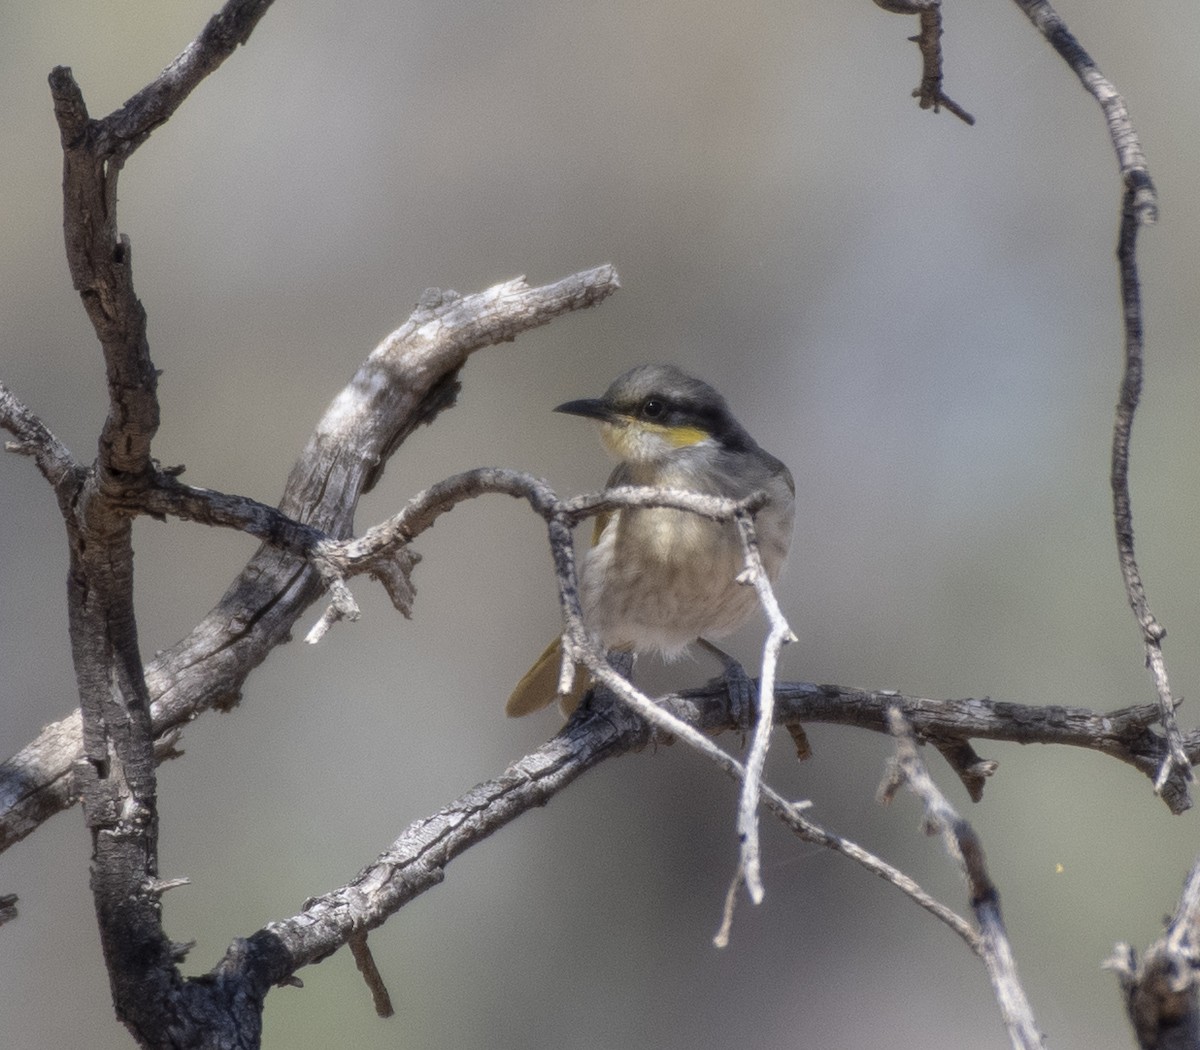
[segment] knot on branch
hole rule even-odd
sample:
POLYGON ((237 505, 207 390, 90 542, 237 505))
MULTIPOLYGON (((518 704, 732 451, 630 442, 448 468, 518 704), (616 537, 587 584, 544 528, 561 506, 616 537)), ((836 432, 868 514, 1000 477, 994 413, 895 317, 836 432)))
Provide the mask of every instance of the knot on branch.
POLYGON ((434 287, 423 290, 417 304, 418 311, 430 313, 454 303, 462 298, 460 293, 452 289, 441 289, 434 287))
POLYGON ((313 644, 319 642, 333 625, 341 620, 356 621, 361 612, 346 580, 351 575, 365 573, 382 584, 394 607, 407 618, 411 617, 416 590, 411 578, 412 572, 421 559, 419 554, 405 545, 403 539, 396 539, 400 545, 376 550, 356 559, 350 551, 356 545, 327 540, 321 542, 312 556, 313 563, 329 588, 331 601, 322 616, 305 637, 306 642, 313 644))

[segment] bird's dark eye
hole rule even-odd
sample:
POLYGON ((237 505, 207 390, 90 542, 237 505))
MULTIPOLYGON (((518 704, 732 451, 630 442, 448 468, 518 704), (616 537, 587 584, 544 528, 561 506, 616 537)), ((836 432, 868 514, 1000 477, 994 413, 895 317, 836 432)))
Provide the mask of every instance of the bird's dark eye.
POLYGON ((664 413, 666 409, 665 401, 653 397, 646 400, 642 407, 642 416, 648 419, 656 419, 661 417, 664 413))

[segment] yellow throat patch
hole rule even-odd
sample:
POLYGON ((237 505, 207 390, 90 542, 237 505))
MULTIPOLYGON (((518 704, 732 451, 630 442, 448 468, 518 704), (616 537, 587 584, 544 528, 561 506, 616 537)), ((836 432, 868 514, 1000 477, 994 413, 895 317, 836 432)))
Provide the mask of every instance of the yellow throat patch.
POLYGON ((619 459, 634 461, 647 458, 651 454, 652 446, 659 441, 675 448, 682 448, 696 445, 711 439, 711 434, 700 428, 686 425, 670 426, 639 420, 601 423, 601 438, 610 453, 619 459))

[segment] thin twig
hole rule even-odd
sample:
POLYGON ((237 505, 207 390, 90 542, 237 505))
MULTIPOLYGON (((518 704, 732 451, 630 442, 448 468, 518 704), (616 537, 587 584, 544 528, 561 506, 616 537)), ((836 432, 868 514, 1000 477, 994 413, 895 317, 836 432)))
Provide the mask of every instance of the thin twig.
POLYGON ((1125 102, 1114 86, 1101 72, 1095 63, 1047 0, 1013 0, 1076 74, 1085 88, 1098 102, 1104 113, 1112 143, 1117 156, 1121 175, 1126 187, 1132 194, 1132 207, 1139 224, 1148 225, 1157 220, 1157 196, 1140 142, 1132 124, 1125 102))
POLYGON ((1125 337, 1125 363, 1113 432, 1111 471, 1114 521, 1119 561, 1128 599, 1140 629, 1145 649, 1146 664, 1151 673, 1159 700, 1160 717, 1169 750, 1155 781, 1155 790, 1159 793, 1174 774, 1181 773, 1190 781, 1193 776, 1176 717, 1162 646, 1167 632, 1151 611, 1135 554, 1131 496, 1128 481, 1131 431, 1141 392, 1144 366, 1144 335, 1136 247, 1139 223, 1135 189, 1125 190, 1118 250, 1125 337))
MULTIPOLYGON (((502 468, 476 468, 446 479, 416 494, 397 514, 365 531, 361 537, 343 540, 325 537, 303 551, 312 555, 327 582, 367 573, 380 576, 404 554, 407 545, 432 525, 438 517, 463 502, 489 492, 526 500, 534 511, 547 520, 555 516, 569 528, 590 517, 622 507, 667 507, 688 511, 713 520, 730 522, 739 511, 749 512, 763 505, 762 493, 739 501, 690 491, 637 486, 621 487, 562 500, 542 481, 525 472, 502 468)), ((316 641, 325 633, 320 623, 310 633, 308 641, 316 641)), ((327 610, 321 621, 343 619, 339 612, 327 610)))
POLYGON ((722 910, 722 920, 718 930, 713 939, 713 945, 721 950, 728 946, 732 930, 733 917, 739 892, 745 883, 743 866, 740 861, 727 889, 722 910))
POLYGON ((357 967, 369 989, 377 1016, 387 1018, 394 1016, 394 1009, 385 983, 379 971, 368 943, 368 934, 364 931, 359 931, 349 936, 348 945, 357 967))
POLYGON ((1118 251, 1125 338, 1124 367, 1112 441, 1111 483, 1118 556, 1127 596, 1139 626, 1145 649, 1146 664, 1151 673, 1159 701, 1160 717, 1168 750, 1155 779, 1155 791, 1163 795, 1169 789, 1176 799, 1172 809, 1186 809, 1192 804, 1187 784, 1194 778, 1176 719, 1162 644, 1167 631, 1151 612, 1135 554, 1131 498, 1128 481, 1131 429, 1140 396, 1144 364, 1144 333, 1136 251, 1138 229, 1157 220, 1157 196, 1143 151, 1123 99, 1047 0, 1014 0, 1101 105, 1124 183, 1118 251))
POLYGON ((911 94, 917 98, 921 109, 932 109, 936 114, 943 107, 968 125, 975 124, 975 118, 942 92, 943 73, 942 69, 943 57, 941 45, 942 30, 940 0, 874 0, 877 6, 888 12, 918 16, 920 28, 918 35, 908 38, 917 44, 922 54, 923 68, 921 83, 911 94))
POLYGON ((857 863, 865 870, 893 886, 956 933, 975 954, 982 955, 982 943, 979 935, 969 922, 926 892, 917 882, 903 872, 853 842, 838 835, 805 818, 797 806, 780 807, 774 792, 764 791, 764 803, 769 810, 805 842, 827 848, 857 863))
POLYGON ((1042 1050, 1044 1044, 1030 1005, 1018 978, 1011 948, 1001 915, 998 892, 989 875, 981 842, 971 825, 960 817, 934 783, 918 754, 915 739, 899 711, 893 708, 890 718, 897 753, 880 791, 881 801, 889 802, 904 785, 920 798, 925 808, 925 820, 928 831, 941 834, 946 850, 959 865, 966 879, 971 905, 979 925, 980 951, 1013 1046, 1017 1050, 1042 1050))
POLYGON ((38 416, 34 413, 0 381, 0 426, 14 435, 15 441, 6 443, 4 450, 32 458, 45 479, 58 491, 68 485, 73 491, 82 479, 82 468, 66 446, 55 437, 38 416))
POLYGON ((796 639, 780 609, 762 562, 751 514, 745 511, 736 513, 735 518, 745 557, 745 565, 738 582, 754 587, 769 624, 769 631, 763 649, 758 695, 758 708, 739 801, 737 824, 741 847, 737 878, 743 880, 752 901, 757 905, 763 899, 758 814, 763 771, 774 725, 775 675, 779 654, 783 645, 796 639))

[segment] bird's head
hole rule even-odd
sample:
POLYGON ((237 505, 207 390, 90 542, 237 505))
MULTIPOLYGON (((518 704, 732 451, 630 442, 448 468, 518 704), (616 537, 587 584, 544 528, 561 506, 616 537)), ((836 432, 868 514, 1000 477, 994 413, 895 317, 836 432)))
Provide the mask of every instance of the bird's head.
POLYGON ((732 414, 723 398, 710 385, 691 377, 672 365, 643 365, 626 372, 615 380, 601 398, 570 401, 557 407, 556 411, 597 420, 601 426, 601 437, 607 449, 621 462, 646 465, 667 462, 689 450, 714 449, 739 450, 753 443, 732 414))

